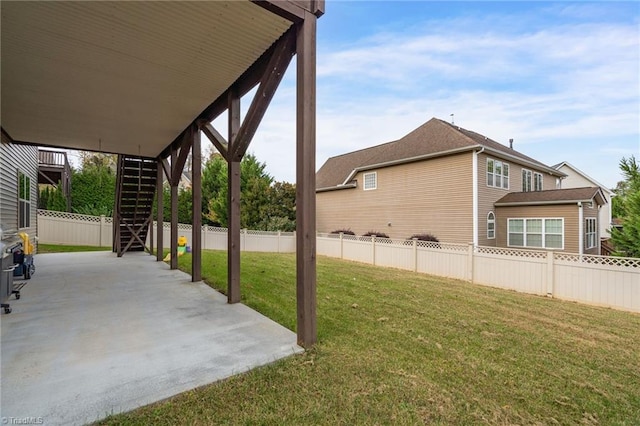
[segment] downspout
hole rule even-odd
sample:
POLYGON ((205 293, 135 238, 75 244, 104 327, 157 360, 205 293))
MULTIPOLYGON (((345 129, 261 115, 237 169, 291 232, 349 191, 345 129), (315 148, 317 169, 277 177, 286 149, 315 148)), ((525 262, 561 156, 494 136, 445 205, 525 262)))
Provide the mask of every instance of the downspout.
POLYGON ((583 207, 582 202, 577 202, 578 208, 579 218, 578 235, 579 250, 578 251, 579 255, 583 255, 584 253, 584 237, 583 233, 584 229, 583 228, 584 226, 583 221, 584 223, 583 216, 583 207))
POLYGON ((479 206, 478 185, 478 155, 485 151, 484 145, 479 151, 473 151, 472 162, 472 215, 473 225, 472 229, 473 235, 473 244, 474 248, 477 247, 479 242, 478 231, 479 230, 478 223, 479 218, 478 213, 479 206))

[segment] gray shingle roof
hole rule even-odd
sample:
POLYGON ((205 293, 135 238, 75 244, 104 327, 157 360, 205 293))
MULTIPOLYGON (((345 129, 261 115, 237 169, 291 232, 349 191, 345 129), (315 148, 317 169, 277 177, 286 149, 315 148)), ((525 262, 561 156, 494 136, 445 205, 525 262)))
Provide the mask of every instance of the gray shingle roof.
MULTIPOLYGON (((544 170, 554 171, 542 163, 475 132, 461 128, 436 118, 432 118, 427 122, 398 140, 329 158, 318 171, 316 177, 316 188, 330 188, 343 184, 355 170, 391 162, 401 162, 431 155, 444 155, 451 151, 460 151, 483 147, 493 151, 525 162, 534 164, 544 170)), ((561 176, 565 175, 556 171, 554 172, 561 176)))
POLYGON ((529 192, 517 192, 509 193, 494 203, 496 206, 517 205, 554 204, 565 204, 581 202, 588 202, 596 198, 599 204, 604 204, 606 202, 599 187, 584 187, 582 188, 561 189, 529 192))

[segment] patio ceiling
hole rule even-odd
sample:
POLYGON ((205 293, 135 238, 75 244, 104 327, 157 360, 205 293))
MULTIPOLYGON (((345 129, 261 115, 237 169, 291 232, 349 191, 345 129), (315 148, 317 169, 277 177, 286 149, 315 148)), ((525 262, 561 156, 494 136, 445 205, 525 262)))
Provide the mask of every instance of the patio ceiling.
POLYGON ((268 9, 280 7, 269 4, 264 7, 249 1, 170 2, 19 2, 1 1, 1 125, 15 141, 66 148, 157 157, 208 105, 221 96, 293 23, 268 9))

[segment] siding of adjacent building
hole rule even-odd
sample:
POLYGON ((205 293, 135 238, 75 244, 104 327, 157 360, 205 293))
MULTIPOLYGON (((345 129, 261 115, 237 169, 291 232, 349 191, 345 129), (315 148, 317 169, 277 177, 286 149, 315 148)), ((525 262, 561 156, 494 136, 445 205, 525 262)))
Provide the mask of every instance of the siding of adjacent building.
MULTIPOLYGON (((478 158, 478 244, 482 246, 500 246, 500 240, 487 238, 487 217, 490 211, 496 213, 494 203, 509 192, 522 192, 522 170, 525 169, 543 174, 543 190, 555 189, 556 185, 556 177, 527 165, 524 166, 511 160, 504 160, 498 157, 481 153, 478 158), (487 158, 492 158, 503 162, 509 164, 509 189, 504 189, 487 186, 487 158)), ((506 243, 506 236, 504 242, 503 247, 506 243)))
MULTIPOLYGON (((597 203, 593 202, 590 206, 589 204, 583 206, 583 219, 585 222, 587 218, 596 218, 596 229, 598 233, 596 236, 596 247, 589 249, 584 249, 584 254, 600 255, 600 237, 602 236, 600 232, 600 221, 603 216, 601 211, 599 211, 597 203)), ((586 245, 586 238, 587 237, 583 236, 583 240, 586 245)), ((585 231, 585 226, 583 223, 583 234, 585 231)))
POLYGON ((0 222, 5 230, 18 230, 18 170, 30 177, 31 186, 30 202, 30 227, 19 230, 26 233, 33 239, 36 235, 37 231, 38 178, 38 154, 36 146, 20 145, 12 143, 8 136, 3 131, 0 146, 0 222))
MULTIPOLYGON (((599 186, 594 182, 585 178, 574 170, 574 169, 566 165, 564 165, 558 170, 568 175, 560 183, 561 188, 565 189, 587 187, 594 187, 599 186)), ((609 231, 611 223, 611 195, 605 187, 602 191, 607 203, 600 208, 599 221, 599 237, 610 237, 609 231)))
POLYGON ((563 204, 559 205, 525 206, 504 206, 496 208, 496 245, 500 247, 507 247, 507 235, 508 231, 507 224, 509 218, 564 218, 564 249, 559 251, 574 253, 579 253, 579 214, 577 204, 563 204))
POLYGON ((472 152, 464 153, 357 173, 357 188, 321 192, 317 193, 317 231, 322 232, 329 232, 339 229, 350 229, 358 235, 371 231, 383 232, 393 238, 408 238, 415 233, 429 233, 446 242, 467 243, 472 241, 472 152), (363 190, 363 173, 377 172, 377 190, 363 190))

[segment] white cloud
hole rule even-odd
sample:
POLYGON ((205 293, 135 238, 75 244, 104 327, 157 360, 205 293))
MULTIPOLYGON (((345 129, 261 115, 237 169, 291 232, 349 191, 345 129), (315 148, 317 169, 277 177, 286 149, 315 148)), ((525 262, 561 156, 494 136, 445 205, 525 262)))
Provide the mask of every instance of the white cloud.
MULTIPOLYGON (((524 22, 533 22, 536 18, 512 16, 485 16, 423 23, 401 32, 386 32, 347 44, 343 42, 341 48, 319 45, 318 63, 317 166, 321 166, 328 157, 398 139, 433 116, 447 120, 454 112, 456 124, 505 143, 510 137, 515 139, 517 149, 548 164, 567 160, 606 185, 613 186, 619 178, 618 163, 622 155, 638 154, 640 131, 640 40, 637 24, 603 22, 573 23, 553 20, 524 29, 524 22), (514 23, 522 17, 522 28, 514 23)), ((294 60, 250 148, 278 180, 295 181, 295 64, 294 60)), ((549 8, 546 12, 580 17, 581 12, 592 19, 597 8, 593 5, 583 8, 576 4, 560 9, 549 8)))

